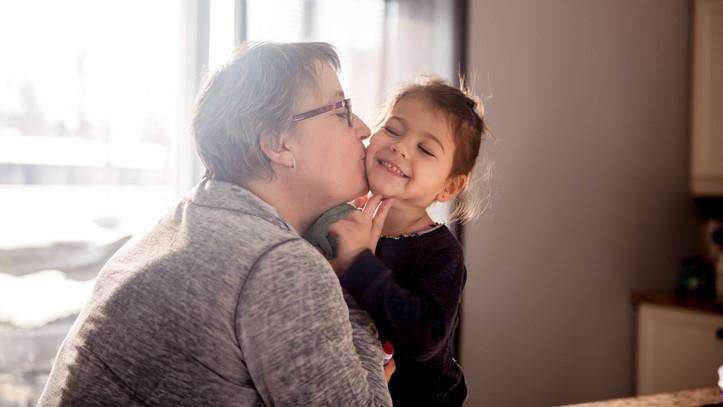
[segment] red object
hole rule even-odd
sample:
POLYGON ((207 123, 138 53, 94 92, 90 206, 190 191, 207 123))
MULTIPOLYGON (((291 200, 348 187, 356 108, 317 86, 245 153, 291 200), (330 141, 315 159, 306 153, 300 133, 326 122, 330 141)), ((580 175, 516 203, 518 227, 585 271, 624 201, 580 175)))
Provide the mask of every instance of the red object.
POLYGON ((394 348, 392 344, 388 341, 384 341, 383 344, 383 349, 385 353, 389 355, 393 355, 394 351, 394 348))

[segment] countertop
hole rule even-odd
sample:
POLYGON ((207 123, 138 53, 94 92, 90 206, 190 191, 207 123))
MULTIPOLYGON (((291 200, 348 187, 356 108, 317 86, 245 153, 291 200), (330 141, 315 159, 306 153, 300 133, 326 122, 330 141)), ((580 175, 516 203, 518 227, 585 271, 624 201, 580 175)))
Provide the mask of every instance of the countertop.
POLYGON ((692 297, 680 297, 671 292, 656 292, 632 291, 631 298, 635 304, 644 302, 690 309, 704 311, 719 314, 723 314, 723 303, 712 300, 703 300, 692 297))
POLYGON ((577 407, 642 407, 671 406, 682 407, 693 406, 698 407, 706 405, 715 405, 720 402, 720 390, 716 387, 706 388, 642 396, 616 399, 569 405, 577 407))

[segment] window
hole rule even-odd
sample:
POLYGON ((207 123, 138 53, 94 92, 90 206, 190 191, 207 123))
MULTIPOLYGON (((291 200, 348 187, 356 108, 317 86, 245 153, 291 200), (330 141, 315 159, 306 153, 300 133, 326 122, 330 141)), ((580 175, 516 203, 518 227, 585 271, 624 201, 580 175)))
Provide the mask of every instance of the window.
POLYGON ((322 41, 332 43, 338 51, 341 64, 340 80, 347 95, 352 98, 354 112, 370 125, 376 122, 383 99, 383 62, 385 19, 385 0, 347 1, 322 0, 314 1, 287 1, 282 9, 274 3, 262 0, 247 0, 248 22, 247 39, 251 41, 322 41), (269 25, 268 21, 276 21, 269 25))
POLYGON ((172 0, 158 1, 29 0, 20 2, 0 2, 0 130, 0 336, 0 405, 32 405, 43 385, 56 350, 93 287, 93 278, 101 266, 133 233, 150 224, 174 201, 182 180, 183 153, 189 149, 187 126, 189 106, 199 78, 193 67, 198 47, 194 41, 198 11, 195 3, 172 0))
POLYGON ((197 182, 202 174, 188 130, 191 110, 201 79, 225 60, 239 41, 323 41, 332 43, 339 52, 342 67, 341 78, 346 93, 353 99, 355 112, 373 128, 384 101, 398 84, 412 80, 417 73, 433 73, 455 80, 453 3, 445 0, 288 0, 279 3, 262 0, 64 0, 28 0, 0 3, 0 120, 0 367, 0 405, 33 405, 43 386, 58 347, 93 287, 93 280, 103 263, 134 234, 152 225, 180 195, 197 182))
POLYGON ((100 222, 103 226, 137 223, 139 216, 153 216, 173 199, 173 167, 176 138, 181 131, 182 111, 179 105, 181 74, 181 3, 175 1, 147 2, 138 0, 111 2, 69 0, 61 2, 31 0, 0 4, 0 47, 4 53, 0 73, 0 192, 4 207, 0 219, 3 245, 40 243, 51 235, 63 240, 62 232, 71 220, 100 222))
POLYGON ((260 0, 244 0, 247 17, 246 38, 251 41, 327 41, 336 47, 341 61, 341 81, 345 91, 353 100, 354 111, 371 127, 375 125, 385 101, 399 85, 412 81, 420 74, 430 74, 440 76, 455 83, 459 69, 456 38, 457 30, 453 15, 458 2, 442 0, 285 0, 282 7, 277 3, 260 0))

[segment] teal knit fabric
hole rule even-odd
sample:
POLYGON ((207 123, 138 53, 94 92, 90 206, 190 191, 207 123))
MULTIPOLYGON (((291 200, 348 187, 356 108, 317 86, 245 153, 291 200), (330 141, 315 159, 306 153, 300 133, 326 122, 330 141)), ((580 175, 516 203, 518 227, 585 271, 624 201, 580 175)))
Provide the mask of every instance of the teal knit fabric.
POLYGON ((344 218, 356 208, 348 203, 344 203, 330 209, 325 212, 308 228, 303 237, 318 249, 328 259, 336 258, 337 240, 329 232, 330 225, 339 220, 344 218))

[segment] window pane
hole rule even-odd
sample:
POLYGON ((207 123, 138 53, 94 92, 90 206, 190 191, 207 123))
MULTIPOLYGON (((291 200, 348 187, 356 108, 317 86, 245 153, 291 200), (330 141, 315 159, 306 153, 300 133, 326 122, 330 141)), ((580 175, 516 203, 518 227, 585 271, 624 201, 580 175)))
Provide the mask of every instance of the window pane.
POLYGON ((236 46, 235 41, 234 25, 235 21, 234 18, 236 0, 214 0, 209 3, 210 9, 210 20, 209 24, 210 28, 209 39, 209 72, 213 72, 217 68, 226 61, 236 46))
POLYGON ((117 222, 126 217, 140 217, 168 204, 173 195, 171 172, 174 140, 182 126, 179 106, 181 53, 181 3, 173 0, 148 2, 140 0, 110 1, 75 0, 55 1, 28 0, 0 3, 0 47, 4 53, 0 71, 0 196, 8 209, 0 215, 0 221, 4 226, 0 241, 9 244, 25 231, 36 232, 38 236, 47 236, 54 226, 54 218, 115 216, 117 222), (135 208, 143 201, 146 209, 134 213, 135 208), (45 221, 27 223, 31 219, 45 221))
POLYGON ((0 3, 0 130, 0 355, 0 405, 32 405, 43 384, 55 352, 89 293, 99 267, 135 232, 153 224, 175 199, 177 148, 188 136, 187 107, 182 105, 188 92, 187 51, 196 45, 186 43, 187 2, 172 0, 131 0, 105 1, 83 0, 26 0, 0 3))
POLYGON ((51 1, 29 0, 2 4, 0 14, 0 46, 4 51, 4 60, 0 70, 0 180, 0 184, 167 184, 169 180, 169 138, 175 125, 178 76, 178 1, 145 1, 101 2, 85 0, 51 1))
POLYGON ((346 94, 352 98, 354 112, 367 123, 375 123, 382 102, 383 64, 385 9, 384 0, 290 0, 284 1, 282 8, 275 3, 262 0, 247 0, 247 17, 248 25, 247 36, 249 41, 276 41, 285 42, 308 41, 319 41, 328 42, 335 46, 340 57, 341 67, 340 79, 346 94))

